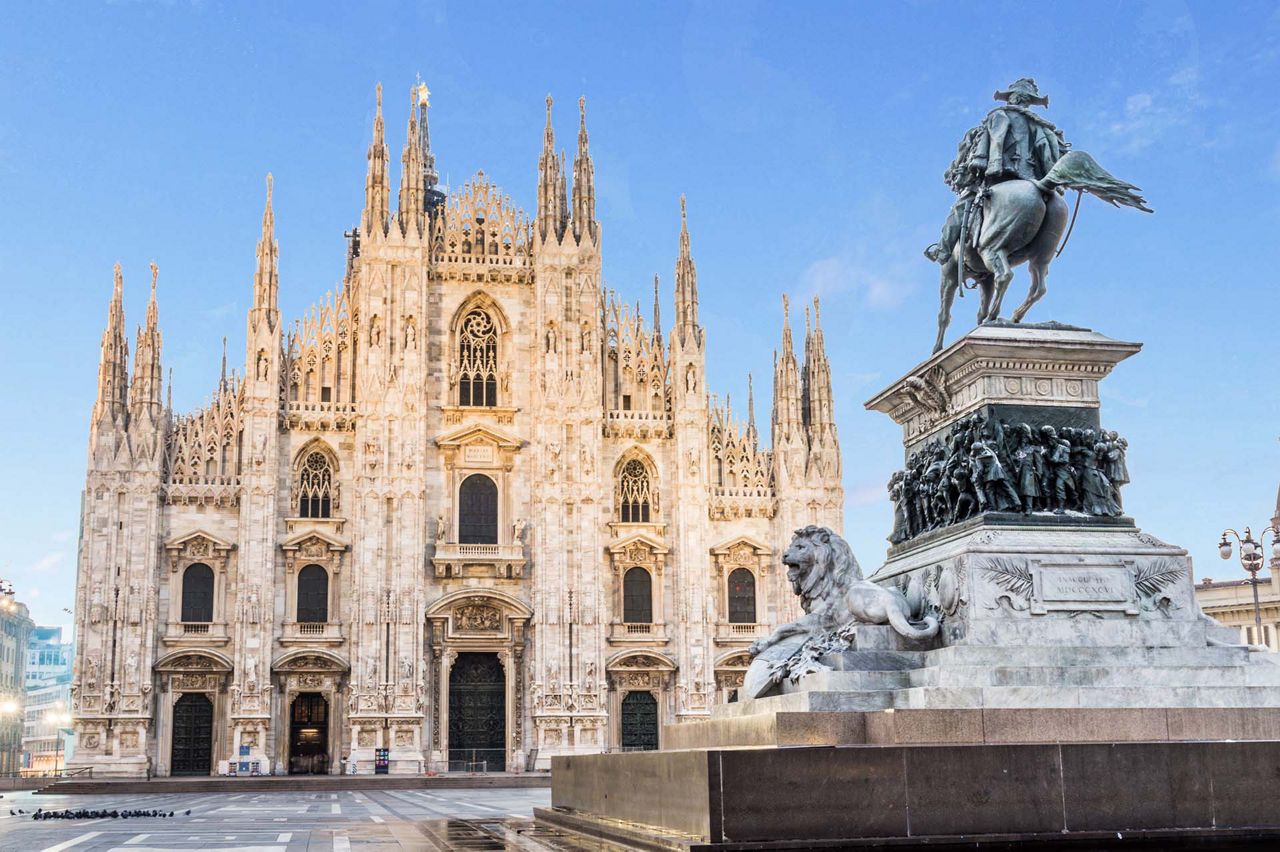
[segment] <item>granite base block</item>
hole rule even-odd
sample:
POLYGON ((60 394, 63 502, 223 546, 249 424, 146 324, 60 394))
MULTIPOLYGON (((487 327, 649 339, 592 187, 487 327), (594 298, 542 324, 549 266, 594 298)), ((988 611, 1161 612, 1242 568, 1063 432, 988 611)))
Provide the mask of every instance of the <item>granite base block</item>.
POLYGON ((791 848, 813 845, 920 842, 930 844, 962 835, 973 845, 1009 836, 1082 841, 1096 833, 1165 832, 1173 839, 1163 848, 1177 848, 1176 838, 1196 836, 1202 844, 1239 837, 1242 833, 1273 837, 1280 831, 1280 808, 1275 807, 1272 787, 1280 772, 1280 740, 1256 742, 1132 742, 763 748, 590 755, 553 758, 552 810, 538 812, 540 821, 575 821, 581 830, 633 846, 653 848, 742 848, 740 844, 767 844, 791 848), (623 827, 632 837, 625 841, 612 830, 623 827))

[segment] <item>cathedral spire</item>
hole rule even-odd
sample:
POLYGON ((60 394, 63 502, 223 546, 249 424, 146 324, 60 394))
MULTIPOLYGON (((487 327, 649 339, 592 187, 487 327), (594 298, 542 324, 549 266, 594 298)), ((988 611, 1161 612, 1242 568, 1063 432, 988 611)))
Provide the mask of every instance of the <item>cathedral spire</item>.
POLYGON ((414 107, 419 98, 420 87, 416 86, 411 91, 411 107, 402 158, 402 167, 396 218, 401 234, 407 237, 420 236, 424 230, 424 201, 425 181, 422 144, 419 134, 418 114, 414 107))
POLYGON ((564 233, 567 215, 564 191, 563 158, 556 155, 554 133, 551 117, 552 98, 549 94, 546 99, 546 124, 544 130, 544 143, 539 162, 537 229, 539 238, 543 241, 558 241, 564 233))
POLYGON ((150 264, 151 276, 150 300, 147 307, 145 328, 139 327, 137 334, 133 379, 130 389, 130 409, 131 421, 137 421, 145 414, 152 415, 153 420, 160 410, 163 375, 161 365, 161 336, 158 325, 158 309, 156 296, 158 273, 158 265, 154 261, 150 264))
POLYGON ((430 92, 425 82, 420 80, 416 89, 418 109, 418 145, 420 152, 424 198, 424 206, 429 213, 444 202, 444 195, 437 187, 439 179, 434 156, 431 150, 428 121, 429 100, 430 92))
POLYGON ((783 300, 784 316, 782 332, 781 351, 775 354, 775 368, 773 392, 771 441, 776 452, 785 444, 804 440, 804 429, 801 406, 800 380, 789 319, 789 300, 785 294, 783 300))
POLYGON ((687 223, 687 212, 685 195, 680 198, 681 210, 681 227, 679 239, 679 252, 677 260, 675 277, 676 285, 676 326, 682 343, 691 337, 701 343, 702 330, 698 323, 698 301, 696 268, 691 255, 690 240, 687 223))
POLYGON ((655 272, 653 286, 653 328, 655 337, 660 348, 662 339, 662 328, 660 312, 659 276, 655 272))
POLYGON ((113 293, 109 306, 107 325, 102 336, 97 400, 95 406, 95 422, 115 421, 122 425, 127 408, 128 382, 127 368, 128 346, 124 331, 123 288, 121 264, 116 263, 114 267, 114 282, 113 293))
POLYGON ((834 448, 836 444, 836 429, 834 419, 830 366, 825 351, 825 344, 821 326, 819 301, 816 296, 813 301, 813 329, 806 337, 804 392, 805 396, 804 405, 809 444, 812 448, 825 447, 834 448))
POLYGON ((595 209, 594 167, 588 151, 588 137, 585 121, 585 97, 579 97, 580 125, 578 135, 578 147, 574 162, 572 218, 574 238, 580 243, 587 237, 594 242, 597 237, 598 226, 594 217, 595 209))
POLYGON ((368 164, 365 205, 362 217, 362 231, 369 235, 385 235, 389 218, 388 150, 384 138, 384 123, 382 113, 382 88, 380 82, 376 88, 376 110, 373 128, 373 138, 368 151, 368 164))
POLYGON ((255 328, 258 322, 265 322, 268 330, 274 330, 278 322, 278 245, 274 236, 274 214, 272 201, 273 187, 273 175, 268 173, 266 179, 266 194, 261 233, 256 252, 257 261, 254 279, 253 307, 250 313, 250 326, 255 328))
POLYGON ((758 435, 755 410, 753 380, 753 376, 750 372, 748 375, 748 416, 747 437, 753 446, 758 446, 758 435))

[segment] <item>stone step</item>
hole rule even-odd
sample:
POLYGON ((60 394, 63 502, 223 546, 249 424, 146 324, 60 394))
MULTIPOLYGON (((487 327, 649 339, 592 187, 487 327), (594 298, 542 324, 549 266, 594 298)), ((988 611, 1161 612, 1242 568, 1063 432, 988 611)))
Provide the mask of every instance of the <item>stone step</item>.
POLYGON ((810 690, 746 700, 715 706, 712 711, 712 718, 730 718, 764 713, 865 711, 887 709, 894 706, 894 695, 901 690, 884 689, 880 690, 838 690, 828 691, 810 690))
POLYGON ((907 670, 903 671, 828 671, 818 672, 801 679, 794 688, 798 690, 806 689, 821 691, 868 691, 901 689, 914 685, 911 681, 913 673, 920 670, 907 670))
POLYGON ((959 665, 994 666, 1012 665, 1035 666, 1050 661, 1059 666, 1087 666, 1112 665, 1159 666, 1180 665, 1203 666, 1242 666, 1257 662, 1277 662, 1262 659, 1265 655, 1253 654, 1242 648, 1217 647, 1208 645, 1176 648, 1132 646, 1018 646, 955 645, 924 653, 924 666, 959 665))
POLYGON ((1003 708, 1140 707, 1153 708, 1166 707, 1280 707, 1280 692, 1272 687, 1228 687, 1218 688, 1141 686, 1133 687, 914 687, 896 692, 894 696, 894 707, 901 709, 1003 708))
POLYGON ((990 666, 944 665, 906 672, 911 687, 1134 687, 1155 686, 1178 687, 1213 687, 1280 686, 1280 666, 1263 665, 1207 666, 1146 666, 1124 665, 1064 666, 990 666))

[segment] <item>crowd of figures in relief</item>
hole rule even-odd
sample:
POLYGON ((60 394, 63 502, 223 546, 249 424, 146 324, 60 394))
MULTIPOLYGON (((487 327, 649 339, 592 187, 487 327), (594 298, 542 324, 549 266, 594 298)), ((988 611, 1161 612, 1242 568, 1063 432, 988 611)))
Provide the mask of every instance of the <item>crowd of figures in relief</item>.
POLYGON ((985 512, 1052 512, 1058 514, 1072 512, 1095 516, 1118 516, 1122 514, 1121 487, 1130 481, 1126 460, 1128 442, 1114 431, 1044 425, 1037 429, 1026 423, 1014 425, 976 413, 958 422, 946 437, 933 439, 908 456, 906 467, 892 475, 887 486, 895 509, 891 544, 900 544, 930 530, 946 527, 985 512))

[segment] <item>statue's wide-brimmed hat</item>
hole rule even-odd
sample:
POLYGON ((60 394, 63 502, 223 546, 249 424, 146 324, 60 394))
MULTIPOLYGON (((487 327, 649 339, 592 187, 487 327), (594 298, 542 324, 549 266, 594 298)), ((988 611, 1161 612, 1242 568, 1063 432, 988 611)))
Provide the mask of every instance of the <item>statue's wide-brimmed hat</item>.
POLYGON ((1014 93, 1023 95, 1029 103, 1045 107, 1049 106, 1049 97, 1041 94, 1033 78, 1021 78, 1004 89, 995 92, 993 96, 995 100, 1007 102, 1014 93))

